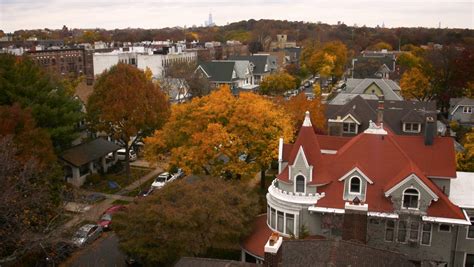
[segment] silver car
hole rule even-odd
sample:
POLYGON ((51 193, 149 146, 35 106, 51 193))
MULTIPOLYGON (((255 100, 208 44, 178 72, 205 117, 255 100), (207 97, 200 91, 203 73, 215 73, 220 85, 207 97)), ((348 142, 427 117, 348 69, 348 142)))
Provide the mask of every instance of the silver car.
POLYGON ((86 224, 81 227, 75 234, 72 240, 73 244, 79 247, 80 247, 95 240, 96 239, 101 235, 102 231, 102 227, 99 225, 90 224, 86 224))

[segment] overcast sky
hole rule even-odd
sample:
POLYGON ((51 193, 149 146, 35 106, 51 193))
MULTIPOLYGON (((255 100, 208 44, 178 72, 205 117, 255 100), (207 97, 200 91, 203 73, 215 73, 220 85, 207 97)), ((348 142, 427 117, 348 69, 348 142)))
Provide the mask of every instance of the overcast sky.
POLYGON ((160 28, 164 27, 202 25, 211 11, 216 25, 224 25, 231 22, 250 19, 284 19, 294 21, 322 22, 332 24, 341 21, 348 25, 360 25, 375 26, 384 23, 386 27, 396 27, 400 26, 415 27, 419 26, 428 27, 437 27, 441 21, 441 27, 474 29, 474 0, 365 0, 258 0, 122 0, 0 0, 0 29, 9 32, 20 29, 39 29, 46 28, 57 29, 65 25, 71 28, 103 28, 110 29, 131 27, 136 28, 160 28))

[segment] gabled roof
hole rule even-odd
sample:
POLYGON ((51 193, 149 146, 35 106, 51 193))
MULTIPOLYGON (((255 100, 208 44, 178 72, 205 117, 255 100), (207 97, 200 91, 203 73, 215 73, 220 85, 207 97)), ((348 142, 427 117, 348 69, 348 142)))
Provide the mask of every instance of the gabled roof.
POLYGON ((90 142, 78 145, 67 150, 59 157, 66 162, 74 166, 79 167, 85 164, 98 159, 105 156, 109 153, 119 150, 121 147, 109 141, 99 138, 90 142))
POLYGON ((315 135, 311 127, 302 127, 300 133, 291 149, 288 166, 276 177, 280 180, 289 181, 289 167, 294 160, 301 145, 308 160, 313 167, 313 176, 310 184, 319 185, 318 193, 326 193, 314 206, 337 209, 344 209, 345 202, 343 198, 344 183, 338 180, 356 167, 363 172, 373 183, 368 185, 366 199, 370 212, 381 212, 394 213, 393 203, 384 195, 386 191, 414 173, 426 187, 436 195, 439 199, 431 204, 427 212, 429 216, 451 218, 464 220, 464 216, 460 209, 453 204, 428 177, 447 178, 455 178, 456 170, 453 140, 448 137, 435 137, 433 145, 424 145, 424 136, 398 136, 387 128, 384 135, 363 133, 347 141, 341 141, 340 137, 327 136, 323 138, 315 135), (318 141, 320 139, 328 142, 332 140, 343 145, 337 148, 337 154, 324 154, 318 153, 321 148, 318 141))
POLYGON ((365 79, 348 79, 346 83, 346 87, 344 93, 360 94, 364 94, 365 90, 371 85, 374 84, 382 90, 385 100, 404 100, 399 94, 400 88, 394 81, 387 79, 371 79, 367 78, 365 79))
POLYGON ((201 67, 209 77, 208 77, 211 81, 220 82, 232 82, 233 80, 232 75, 234 70, 235 62, 233 61, 211 61, 209 62, 204 62, 200 63, 199 67, 201 67))
POLYGON ((367 56, 362 56, 358 57, 354 64, 353 77, 358 78, 381 78, 376 76, 379 71, 380 71, 381 67, 386 66, 389 71, 393 72, 394 70, 395 57, 393 56, 379 56, 375 57, 367 56))
POLYGON ((468 106, 473 106, 474 108, 474 99, 473 99, 465 97, 463 98, 451 98, 450 101, 450 109, 449 111, 452 116, 455 112, 456 112, 459 107, 468 106))
POLYGON ((269 55, 265 55, 259 54, 261 55, 255 54, 257 55, 247 56, 235 56, 229 57, 229 60, 246 60, 252 62, 254 65, 253 73, 256 74, 262 74, 270 72, 271 69, 273 64, 272 63, 269 55), (265 68, 266 64, 268 68, 265 72, 265 68))
MULTIPOLYGON (((384 106, 383 117, 384 125, 389 127, 393 132, 399 135, 405 134, 403 131, 403 126, 402 122, 417 122, 422 123, 422 132, 424 128, 423 124, 427 116, 432 116, 436 121, 436 102, 404 101, 384 101, 384 106)), ((330 104, 326 106, 326 117, 329 119, 335 119, 339 116, 342 118, 349 114, 356 116, 361 123, 358 129, 367 129, 369 120, 376 121, 377 119, 377 109, 379 104, 379 100, 367 100, 360 96, 356 96, 344 105, 330 104)))

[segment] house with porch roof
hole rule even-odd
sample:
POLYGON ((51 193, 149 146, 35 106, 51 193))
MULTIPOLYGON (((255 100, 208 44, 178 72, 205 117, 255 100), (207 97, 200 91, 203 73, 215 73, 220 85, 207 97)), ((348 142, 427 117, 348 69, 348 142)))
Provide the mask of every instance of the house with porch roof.
MULTIPOLYGON (((318 239, 353 241, 366 245, 403 254, 412 262, 422 266, 463 266, 474 254, 474 228, 472 224, 473 212, 450 201, 451 184, 457 177, 453 140, 448 137, 438 137, 432 132, 422 135, 407 136, 395 135, 390 128, 382 123, 371 122, 364 132, 352 138, 337 136, 315 135, 308 112, 294 144, 285 144, 280 138, 278 175, 267 190, 267 214, 258 217, 252 233, 242 244, 242 260, 265 262, 266 245, 271 233, 275 232, 287 239, 308 236, 318 239)), ((427 118, 426 124, 435 123, 432 119, 427 118)))

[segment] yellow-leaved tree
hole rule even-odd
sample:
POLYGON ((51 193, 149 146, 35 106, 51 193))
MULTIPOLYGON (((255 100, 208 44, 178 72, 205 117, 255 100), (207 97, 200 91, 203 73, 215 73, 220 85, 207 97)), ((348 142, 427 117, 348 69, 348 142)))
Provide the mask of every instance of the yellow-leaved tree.
POLYGON ((296 83, 295 78, 291 75, 285 72, 278 72, 265 77, 262 81, 260 85, 260 93, 267 95, 280 95, 289 90, 296 89, 296 83))
POLYGON ((405 72, 402 76, 400 81, 401 93, 404 98, 408 100, 414 99, 420 101, 427 101, 431 100, 434 96, 429 80, 427 77, 420 69, 415 67, 405 72))
MULTIPOLYGON (((187 173, 202 174, 241 179, 251 178, 258 171, 263 171, 267 169, 273 159, 277 159, 278 141, 280 136, 289 141, 293 140, 294 130, 290 116, 271 101, 262 96, 251 93, 241 93, 238 98, 232 95, 229 87, 222 88, 204 97, 194 99, 190 102, 173 106, 170 118, 161 130, 155 132, 153 136, 146 139, 147 148, 146 155, 152 160, 164 153, 171 152, 171 164, 183 168, 187 173)), ((265 182, 263 172, 261 184, 265 182)))
POLYGON ((464 147, 464 151, 456 154, 457 165, 457 169, 460 171, 474 172, 474 127, 473 129, 472 127, 470 132, 466 134, 463 147, 464 147))
POLYGON ((302 54, 301 60, 305 68, 306 68, 314 75, 319 74, 324 77, 334 76, 336 78, 340 78, 344 73, 345 67, 347 60, 348 53, 347 48, 342 42, 338 41, 329 42, 320 47, 312 45, 310 49, 306 49, 304 54, 302 54))

